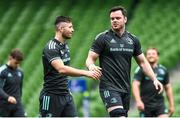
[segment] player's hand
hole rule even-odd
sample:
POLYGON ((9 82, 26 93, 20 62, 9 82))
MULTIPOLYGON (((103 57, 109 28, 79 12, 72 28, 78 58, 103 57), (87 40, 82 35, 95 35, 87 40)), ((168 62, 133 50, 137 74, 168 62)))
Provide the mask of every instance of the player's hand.
POLYGON ((101 71, 88 71, 87 76, 92 78, 96 80, 99 80, 101 75, 102 75, 101 71))
POLYGON ((158 94, 162 93, 163 91, 163 86, 157 79, 153 81, 154 87, 155 85, 156 90, 159 90, 158 94))
POLYGON ((169 107, 169 114, 168 112, 169 116, 170 118, 173 114, 175 110, 174 107, 169 107))
POLYGON ((9 96, 8 98, 8 102, 12 104, 16 104, 17 103, 16 99, 12 96, 9 96))
POLYGON ((101 73, 102 68, 99 68, 101 67, 94 65, 96 64, 93 64, 89 65, 88 69, 91 71, 99 71, 97 72, 101 73))
POLYGON ((138 110, 143 111, 144 111, 144 104, 141 100, 137 102, 136 101, 136 105, 138 109, 138 110))

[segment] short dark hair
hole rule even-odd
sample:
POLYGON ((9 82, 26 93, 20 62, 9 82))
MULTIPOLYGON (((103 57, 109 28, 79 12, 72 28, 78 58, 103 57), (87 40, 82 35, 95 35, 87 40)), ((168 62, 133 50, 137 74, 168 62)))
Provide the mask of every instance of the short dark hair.
POLYGON ((153 47, 149 47, 149 49, 148 47, 145 54, 147 54, 147 51, 150 50, 155 50, 159 56, 160 54, 157 48, 153 47))
POLYGON ((10 54, 10 56, 18 61, 22 61, 24 59, 23 54, 19 49, 16 48, 12 50, 10 54))
POLYGON ((55 24, 56 27, 59 23, 64 22, 72 22, 72 18, 71 18, 67 16, 57 16, 54 24, 55 24))
POLYGON ((114 6, 116 7, 112 7, 109 12, 110 15, 112 13, 110 12, 114 12, 120 10, 121 10, 122 14, 126 17, 127 17, 127 10, 122 6, 114 6))

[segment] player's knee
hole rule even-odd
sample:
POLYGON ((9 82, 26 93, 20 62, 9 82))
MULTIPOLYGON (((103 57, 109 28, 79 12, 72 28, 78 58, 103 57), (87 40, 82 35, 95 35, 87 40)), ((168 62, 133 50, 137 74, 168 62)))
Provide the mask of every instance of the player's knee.
POLYGON ((115 109, 109 112, 110 117, 119 117, 123 116, 127 117, 127 113, 126 110, 125 110, 121 108, 116 108, 118 109, 115 109))

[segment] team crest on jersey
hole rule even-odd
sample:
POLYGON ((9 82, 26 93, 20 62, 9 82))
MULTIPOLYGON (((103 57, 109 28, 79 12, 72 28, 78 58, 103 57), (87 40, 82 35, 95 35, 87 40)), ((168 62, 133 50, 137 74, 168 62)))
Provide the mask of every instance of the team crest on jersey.
POLYGON ((127 36, 126 40, 128 43, 128 44, 132 45, 133 43, 132 39, 128 37, 127 36))
POLYGON ((114 98, 111 98, 111 103, 117 103, 118 102, 116 98, 112 97, 114 98))
POLYGON ((164 75, 165 73, 163 69, 158 69, 159 74, 164 75))
POLYGON ((124 46, 124 44, 120 44, 120 47, 123 48, 124 46))
POLYGON ((21 77, 22 77, 22 76, 21 72, 18 72, 18 76, 21 77))

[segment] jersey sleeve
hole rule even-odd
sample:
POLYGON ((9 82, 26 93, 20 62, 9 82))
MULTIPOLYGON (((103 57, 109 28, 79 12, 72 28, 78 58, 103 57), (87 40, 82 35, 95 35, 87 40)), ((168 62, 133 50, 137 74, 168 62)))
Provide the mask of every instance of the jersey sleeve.
POLYGON ((105 45, 104 47, 105 43, 104 40, 104 36, 102 35, 97 35, 92 45, 90 50, 98 54, 101 54, 104 49, 105 45))
POLYGON ((134 76, 134 78, 132 79, 136 80, 141 81, 143 77, 143 73, 140 67, 138 66, 135 71, 134 76))
POLYGON ((21 77, 20 89, 20 93, 22 97, 23 91, 22 92, 23 87, 23 81, 24 75, 22 71, 21 72, 22 76, 21 77))
POLYGON ((60 51, 56 48, 50 49, 47 47, 43 50, 45 51, 43 52, 45 57, 48 61, 50 64, 53 60, 57 59, 61 59, 60 55, 60 51))
POLYGON ((139 39, 135 38, 135 40, 134 45, 135 43, 134 47, 135 45, 134 52, 133 56, 137 56, 141 54, 142 53, 141 46, 139 39))
POLYGON ((166 69, 165 74, 163 84, 164 85, 168 84, 170 80, 169 78, 169 74, 167 70, 166 69))
POLYGON ((7 100, 9 96, 3 89, 6 79, 5 81, 5 75, 4 77, 3 72, 1 72, 0 75, 0 97, 6 100, 7 100))

